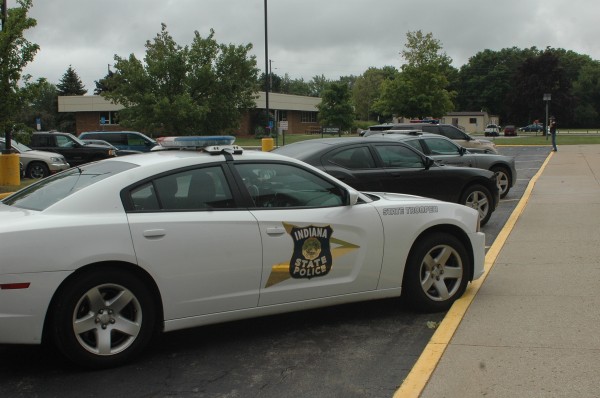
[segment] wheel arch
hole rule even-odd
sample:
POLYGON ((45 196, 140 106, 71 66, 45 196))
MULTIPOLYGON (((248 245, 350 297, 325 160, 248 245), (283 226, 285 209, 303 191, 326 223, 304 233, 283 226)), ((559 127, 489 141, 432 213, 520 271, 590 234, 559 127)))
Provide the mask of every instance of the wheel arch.
POLYGON ((48 342, 51 338, 50 334, 51 324, 50 324, 57 299, 68 287, 71 282, 81 275, 98 270, 103 270, 110 269, 117 270, 128 273, 142 280, 143 282, 150 290, 154 301, 155 307, 159 313, 155 315, 159 321, 159 328, 158 332, 162 332, 164 328, 164 313, 162 296, 158 287, 154 279, 144 270, 140 267, 131 263, 119 261, 105 261, 103 262, 93 263, 79 268, 66 278, 59 286, 54 293, 51 300, 44 320, 44 324, 42 336, 42 343, 48 342))
POLYGON ((49 175, 50 173, 50 169, 46 163, 44 161, 40 160, 31 160, 25 167, 24 165, 24 170, 27 177, 31 176, 31 169, 37 166, 41 166, 49 175))
POLYGON ((502 168, 507 174, 510 178, 512 184, 514 177, 511 169, 508 165, 501 163, 493 163, 489 168, 489 170, 493 171, 495 169, 502 168))
MULTIPOLYGON (((474 271, 474 261, 473 248, 470 240, 467 234, 460 227, 449 224, 445 224, 441 225, 435 225, 421 232, 417 238, 414 241, 408 254, 406 261, 410 258, 418 242, 426 236, 435 233, 448 233, 456 238, 464 245, 469 257, 469 281, 473 281, 474 271)), ((408 268, 406 263, 405 264, 404 274, 408 268)))

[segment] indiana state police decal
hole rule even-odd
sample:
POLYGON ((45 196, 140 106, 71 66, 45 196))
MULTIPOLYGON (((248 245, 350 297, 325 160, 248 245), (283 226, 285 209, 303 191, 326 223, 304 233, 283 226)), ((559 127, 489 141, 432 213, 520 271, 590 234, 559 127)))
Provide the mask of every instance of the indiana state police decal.
POLYGON ((333 231, 330 226, 317 226, 312 225, 304 227, 297 227, 295 226, 291 229, 290 234, 294 242, 294 251, 289 264, 289 270, 291 277, 296 279, 317 277, 327 275, 331 269, 332 263, 332 258, 330 241, 333 231))
POLYGON ((292 254, 290 259, 282 258, 280 262, 272 265, 270 273, 264 287, 267 288, 294 279, 298 284, 316 277, 323 277, 329 274, 334 267, 334 261, 357 250, 360 246, 333 236, 333 228, 329 225, 318 226, 314 225, 300 226, 284 222, 283 226, 293 242, 290 246, 292 254))

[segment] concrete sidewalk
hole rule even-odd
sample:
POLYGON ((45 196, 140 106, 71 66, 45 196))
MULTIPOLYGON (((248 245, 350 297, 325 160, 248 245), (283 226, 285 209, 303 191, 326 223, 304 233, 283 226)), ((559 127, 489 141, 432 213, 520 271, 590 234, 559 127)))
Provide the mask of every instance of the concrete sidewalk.
POLYGON ((490 397, 600 397, 600 272, 600 145, 583 146, 559 146, 559 151, 549 157, 529 188, 507 225, 509 229, 495 254, 493 244, 487 256, 492 256, 484 281, 472 283, 465 298, 457 301, 395 397, 449 398, 490 397))

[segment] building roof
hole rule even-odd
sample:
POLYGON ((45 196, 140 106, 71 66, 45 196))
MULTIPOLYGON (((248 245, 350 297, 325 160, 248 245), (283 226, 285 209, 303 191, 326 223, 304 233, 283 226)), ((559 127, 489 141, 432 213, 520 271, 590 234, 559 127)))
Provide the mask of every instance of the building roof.
MULTIPOLYGON (((85 96, 58 96, 58 112, 96 112, 117 111, 125 108, 121 105, 112 103, 100 95, 89 95, 85 96)), ((269 93, 269 108, 279 110, 303 111, 318 112, 317 105, 321 102, 321 98, 275 93, 269 93)), ((256 108, 261 109, 266 109, 266 97, 265 92, 258 92, 255 100, 256 108)))

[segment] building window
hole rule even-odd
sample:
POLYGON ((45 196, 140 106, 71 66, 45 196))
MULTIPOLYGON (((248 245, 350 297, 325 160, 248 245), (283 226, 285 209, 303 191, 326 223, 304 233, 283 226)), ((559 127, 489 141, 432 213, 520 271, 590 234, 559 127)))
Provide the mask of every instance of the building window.
POLYGON ((108 112, 100 112, 99 115, 99 124, 104 125, 117 125, 118 123, 118 112, 114 111, 110 111, 108 112))
POLYGON ((316 123, 318 122, 317 117, 317 112, 313 112, 303 111, 301 114, 301 122, 304 123, 316 123))
POLYGON ((469 123, 472 124, 477 124, 477 118, 469 118, 469 123))
POLYGON ((287 121, 287 111, 285 110, 281 110, 277 112, 278 116, 278 121, 287 121))

